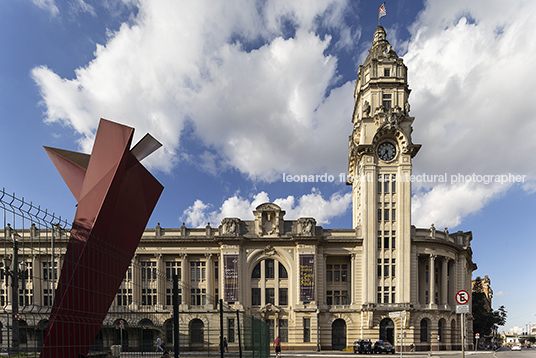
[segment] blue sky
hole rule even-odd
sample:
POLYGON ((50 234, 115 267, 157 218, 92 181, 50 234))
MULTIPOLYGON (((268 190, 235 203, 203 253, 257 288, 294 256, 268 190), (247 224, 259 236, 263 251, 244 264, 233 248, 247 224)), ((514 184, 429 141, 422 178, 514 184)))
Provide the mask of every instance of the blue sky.
MULTIPOLYGON (((277 202, 287 213, 285 219, 313 216, 326 228, 351 228, 350 188, 339 181, 339 175, 347 170, 347 141, 352 128, 353 88, 358 66, 364 60, 377 24, 378 1, 228 1, 215 4, 211 1, 91 0, 10 0, 0 2, 0 148, 2 155, 0 186, 69 220, 73 217, 76 203, 41 146, 89 152, 99 118, 107 118, 136 128, 136 141, 148 131, 165 146, 143 162, 166 188, 149 223, 152 228, 159 222, 164 227, 217 225, 225 215, 251 219, 253 209, 263 201, 277 202), (282 180, 283 174, 334 175, 331 183, 289 183, 282 180)), ((536 4, 528 0, 422 1, 387 1, 387 16, 381 19, 391 44, 409 69, 411 115, 415 116, 413 141, 424 145, 414 161, 414 174, 446 175, 447 182, 414 182, 412 222, 419 227, 448 227, 450 231, 473 231, 474 260, 479 267, 474 276, 490 275, 495 293, 494 308, 505 305, 510 315, 505 329, 536 321, 531 264, 536 249, 532 225, 535 210, 536 170, 534 163, 536 121, 533 108, 533 86, 536 76, 532 62, 536 58, 535 23, 536 4), (525 175, 523 183, 452 182, 459 175, 509 175, 525 175)))

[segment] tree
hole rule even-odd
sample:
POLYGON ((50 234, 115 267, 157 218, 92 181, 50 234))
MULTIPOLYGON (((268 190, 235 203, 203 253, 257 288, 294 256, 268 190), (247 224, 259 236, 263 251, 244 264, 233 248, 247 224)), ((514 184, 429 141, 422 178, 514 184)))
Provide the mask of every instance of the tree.
POLYGON ((489 301, 484 291, 481 278, 477 277, 474 282, 473 287, 472 305, 473 323, 473 331, 480 334, 482 336, 490 335, 497 330, 499 326, 504 326, 506 322, 507 312, 504 306, 500 306, 497 310, 494 310, 489 307, 489 301))

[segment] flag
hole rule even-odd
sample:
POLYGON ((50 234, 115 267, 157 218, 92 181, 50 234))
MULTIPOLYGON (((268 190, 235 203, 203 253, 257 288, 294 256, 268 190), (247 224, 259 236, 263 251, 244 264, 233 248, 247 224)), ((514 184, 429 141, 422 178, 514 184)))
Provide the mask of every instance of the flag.
POLYGON ((386 16, 387 12, 386 14, 385 1, 379 8, 379 18, 384 17, 382 16, 386 16))

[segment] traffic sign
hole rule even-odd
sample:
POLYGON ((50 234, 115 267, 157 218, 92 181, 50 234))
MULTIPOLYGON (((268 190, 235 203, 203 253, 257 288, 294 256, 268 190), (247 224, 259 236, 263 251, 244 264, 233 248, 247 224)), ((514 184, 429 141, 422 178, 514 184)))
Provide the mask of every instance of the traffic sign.
POLYGON ((480 338, 480 334, 478 333, 475 334, 475 339, 479 339, 480 338))
POLYGON ((456 308, 456 313, 459 314, 465 313, 469 313, 469 305, 457 305, 456 308))
POLYGON ((402 311, 397 311, 393 312, 389 312, 389 318, 397 318, 402 316, 402 311))
POLYGON ((465 305, 469 302, 470 296, 468 292, 464 290, 461 290, 457 292, 455 297, 456 301, 459 305, 465 305))
POLYGON ((17 321, 20 321, 22 319, 22 315, 20 313, 16 313, 15 312, 14 317, 17 321))

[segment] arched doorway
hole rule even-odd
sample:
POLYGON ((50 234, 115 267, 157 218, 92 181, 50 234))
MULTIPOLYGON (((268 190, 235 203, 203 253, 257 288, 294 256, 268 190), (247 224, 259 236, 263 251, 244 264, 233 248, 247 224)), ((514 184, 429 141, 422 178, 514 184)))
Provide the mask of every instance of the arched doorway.
POLYGON ((394 334, 395 326, 393 321, 389 318, 384 318, 380 323, 380 330, 379 339, 382 341, 387 341, 394 345, 394 334))
POLYGON ((332 324, 332 350, 343 350, 346 346, 346 322, 342 319, 336 319, 332 324))
POLYGON ((201 349, 203 347, 204 341, 204 322, 199 319, 195 319, 190 322, 189 328, 190 342, 190 347, 193 348, 197 348, 201 349))
POLYGON ((154 326, 151 320, 147 319, 143 319, 140 323, 141 333, 141 349, 142 351, 146 351, 148 352, 153 350, 154 341, 156 340, 154 336, 153 326, 154 328, 154 326))

